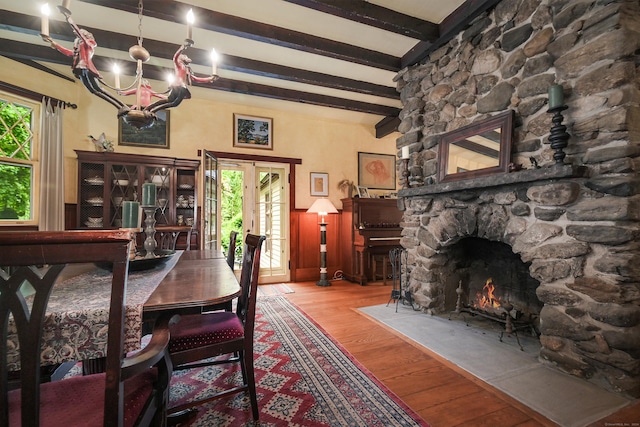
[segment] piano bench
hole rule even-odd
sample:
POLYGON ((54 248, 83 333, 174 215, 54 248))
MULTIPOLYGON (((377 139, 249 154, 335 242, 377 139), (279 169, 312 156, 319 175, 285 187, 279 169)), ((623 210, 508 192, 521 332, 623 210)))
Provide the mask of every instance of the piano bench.
POLYGON ((377 281, 380 276, 383 281, 383 285, 387 286, 388 270, 388 266, 390 266, 390 262, 389 255, 386 253, 382 254, 372 254, 371 263, 372 261, 372 267, 371 272, 373 281, 377 281), (381 265, 381 272, 378 271, 378 263, 382 264, 381 265))

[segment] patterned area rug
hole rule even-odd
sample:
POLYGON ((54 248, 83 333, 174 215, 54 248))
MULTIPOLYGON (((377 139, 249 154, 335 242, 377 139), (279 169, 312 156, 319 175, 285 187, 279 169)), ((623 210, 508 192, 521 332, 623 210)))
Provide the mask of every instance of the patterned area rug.
POLYGON ((258 296, 272 296, 286 294, 290 293, 294 293, 294 290, 286 284, 282 283, 281 284, 259 285, 258 288, 258 296))
MULTIPOLYGON (((255 366, 261 426, 361 426, 365 427, 374 426, 386 427, 395 426, 428 426, 423 421, 327 335, 317 325, 282 296, 259 296, 255 338, 255 366)), ((171 406, 189 401, 196 396, 202 396, 240 381, 241 375, 238 368, 230 368, 224 365, 174 372, 171 388, 171 406)), ((239 426, 252 425, 247 393, 241 393, 200 407, 197 416, 189 422, 189 426, 239 426)))

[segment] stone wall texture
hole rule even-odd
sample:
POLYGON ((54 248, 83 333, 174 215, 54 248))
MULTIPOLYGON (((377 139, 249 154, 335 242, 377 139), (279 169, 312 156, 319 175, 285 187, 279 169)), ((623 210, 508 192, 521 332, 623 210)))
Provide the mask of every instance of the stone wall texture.
POLYGON ((396 79, 403 103, 397 148, 410 147, 411 188, 398 192, 405 209, 402 245, 409 250, 410 288, 416 301, 426 310, 442 310, 442 287, 441 266, 450 246, 464 237, 480 237, 506 243, 530 265, 530 275, 541 282, 536 294, 544 304, 540 316, 541 360, 580 377, 606 379, 610 389, 640 397, 640 150, 640 4, 639 0, 600 1, 556 0, 505 0, 475 21, 421 64, 401 70, 396 79), (429 192, 431 183, 437 182, 438 144, 440 135, 510 109, 516 115, 512 161, 523 166, 523 172, 513 172, 513 182, 497 181, 484 186, 470 181, 468 187, 429 192), (568 109, 562 113, 570 136, 565 163, 581 172, 548 178, 543 170, 556 167, 548 138, 552 122, 547 110, 547 89, 554 84, 562 84, 568 109), (541 168, 540 179, 519 181, 516 175, 534 169, 532 157, 541 168))

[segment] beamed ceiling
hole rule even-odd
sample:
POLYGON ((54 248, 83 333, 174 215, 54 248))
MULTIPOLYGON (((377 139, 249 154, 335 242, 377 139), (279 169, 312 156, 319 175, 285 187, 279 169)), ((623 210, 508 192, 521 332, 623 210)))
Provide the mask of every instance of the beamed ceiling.
MULTIPOLYGON (((418 63, 468 25, 476 17, 496 4, 498 0, 253 0, 191 0, 187 1, 145 0, 142 20, 143 44, 153 57, 144 65, 144 76, 151 80, 155 90, 166 90, 165 78, 172 70, 171 58, 186 36, 186 12, 192 8, 196 18, 193 33, 194 45, 187 50, 195 73, 201 75, 210 74, 210 49, 215 48, 220 55, 218 66, 219 79, 211 84, 194 84, 194 95, 235 103, 303 111, 313 105, 313 113, 373 125, 379 138, 396 130, 401 104, 394 80, 398 71, 407 66, 418 63)), ((116 59, 122 70, 122 85, 135 73, 135 64, 128 56, 128 48, 135 44, 138 33, 138 0, 71 0, 72 17, 79 26, 92 32, 98 44, 93 61, 107 81, 114 82, 110 71, 116 59)), ((0 0, 0 55, 73 81, 69 58, 50 48, 40 37, 40 7, 47 0, 0 0)), ((70 48, 74 37, 63 17, 54 7, 59 1, 51 1, 50 32, 54 40, 70 48)))

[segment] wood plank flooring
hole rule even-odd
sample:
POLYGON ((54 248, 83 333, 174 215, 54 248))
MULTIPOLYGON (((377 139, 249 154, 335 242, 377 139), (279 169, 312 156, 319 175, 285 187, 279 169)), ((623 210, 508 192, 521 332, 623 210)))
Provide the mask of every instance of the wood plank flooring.
MULTIPOLYGON (((285 296, 311 317, 393 392, 433 427, 473 427, 490 426, 511 427, 558 426, 555 423, 503 393, 429 351, 411 342, 387 327, 358 312, 356 308, 386 303, 389 299, 391 287, 374 284, 363 286, 344 281, 334 281, 330 287, 317 287, 314 282, 287 283, 295 291, 285 296)), ((640 399, 635 404, 593 424, 589 427, 622 426, 640 426, 640 399)))

